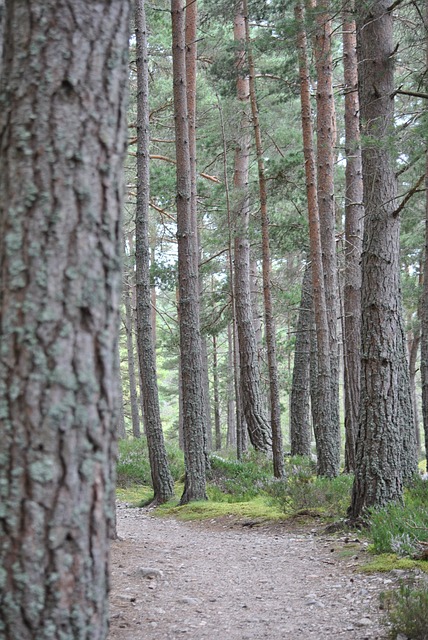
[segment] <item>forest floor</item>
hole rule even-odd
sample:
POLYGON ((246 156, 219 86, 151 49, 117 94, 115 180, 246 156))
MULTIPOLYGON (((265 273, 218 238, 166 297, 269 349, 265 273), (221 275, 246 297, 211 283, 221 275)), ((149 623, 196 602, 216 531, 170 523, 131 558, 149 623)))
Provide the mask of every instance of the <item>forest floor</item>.
POLYGON ((365 545, 354 537, 328 535, 320 530, 299 526, 298 522, 266 525, 231 518, 189 523, 152 516, 146 509, 132 508, 118 504, 118 539, 112 545, 111 624, 109 640, 173 640, 177 639, 240 640, 282 639, 305 640, 344 639, 348 640, 383 639, 387 637, 387 629, 382 623, 379 594, 394 587, 403 576, 403 570, 384 574, 364 574, 359 572, 365 545))

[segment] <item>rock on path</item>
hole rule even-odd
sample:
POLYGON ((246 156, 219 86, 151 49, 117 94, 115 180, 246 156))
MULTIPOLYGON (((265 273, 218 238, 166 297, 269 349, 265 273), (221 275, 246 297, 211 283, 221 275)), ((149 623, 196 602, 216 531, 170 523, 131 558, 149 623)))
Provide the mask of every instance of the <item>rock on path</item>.
POLYGON ((203 526, 150 517, 146 511, 119 506, 118 511, 118 533, 121 539, 113 543, 112 556, 111 627, 109 640, 173 640, 178 639, 241 640, 282 639, 305 640, 370 640, 386 638, 386 632, 380 623, 378 593, 393 581, 381 576, 364 576, 353 573, 347 563, 333 558, 331 551, 332 543, 315 537, 284 532, 272 534, 258 530, 212 529, 203 526))

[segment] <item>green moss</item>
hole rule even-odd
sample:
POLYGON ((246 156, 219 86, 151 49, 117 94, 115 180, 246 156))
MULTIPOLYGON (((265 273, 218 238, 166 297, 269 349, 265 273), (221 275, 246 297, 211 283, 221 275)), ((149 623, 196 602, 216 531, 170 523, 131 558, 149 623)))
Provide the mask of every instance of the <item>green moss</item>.
POLYGON ((401 570, 408 570, 419 569, 427 573, 428 573, 428 562, 420 560, 413 560, 409 558, 401 558, 395 554, 382 554, 375 556, 377 557, 361 567, 361 571, 366 573, 387 572, 398 569, 401 570))
POLYGON ((153 497, 153 489, 149 486, 138 485, 134 485, 124 488, 116 488, 116 496, 119 501, 128 503, 132 506, 137 507, 148 500, 153 497))
POLYGON ((158 507, 156 511, 156 515, 163 516, 172 516, 180 520, 188 521, 197 520, 215 519, 230 516, 238 518, 242 518, 277 521, 283 519, 283 514, 276 508, 268 505, 265 498, 258 496, 247 502, 218 502, 212 501, 192 502, 186 505, 180 506, 175 502, 171 501, 158 507))

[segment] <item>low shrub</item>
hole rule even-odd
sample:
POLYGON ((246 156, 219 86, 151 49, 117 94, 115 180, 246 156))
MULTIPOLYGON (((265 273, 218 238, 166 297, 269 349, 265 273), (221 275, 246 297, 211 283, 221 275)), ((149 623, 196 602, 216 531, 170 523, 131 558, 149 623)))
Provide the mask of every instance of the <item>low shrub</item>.
POLYGON ((246 460, 240 461, 226 459, 214 454, 210 455, 210 468, 207 474, 208 486, 208 494, 210 498, 217 501, 234 502, 243 502, 251 500, 263 490, 264 486, 272 472, 271 467, 271 462, 267 461, 266 457, 252 453, 246 460))
POLYGON ((313 461, 309 458, 296 457, 288 459, 286 467, 287 473, 285 480, 274 480, 267 483, 265 488, 273 503, 285 513, 294 513, 306 510, 315 510, 324 515, 331 517, 345 517, 347 509, 349 505, 353 479, 352 476, 342 475, 332 479, 315 476, 316 467, 313 461))
POLYGON ((402 583, 399 590, 382 594, 381 599, 381 605, 386 611, 386 617, 390 627, 390 635, 393 640, 404 637, 411 638, 411 640, 428 640, 428 589, 426 584, 422 584, 418 585, 413 582, 402 583))

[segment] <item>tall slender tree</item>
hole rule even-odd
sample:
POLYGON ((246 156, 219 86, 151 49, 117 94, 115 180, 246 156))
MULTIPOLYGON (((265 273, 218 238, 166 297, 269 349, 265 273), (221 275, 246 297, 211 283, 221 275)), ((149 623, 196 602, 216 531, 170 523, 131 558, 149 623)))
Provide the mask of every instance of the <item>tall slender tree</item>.
POLYGON ((216 335, 213 335, 213 387, 214 413, 215 435, 215 449, 220 451, 221 447, 221 434, 220 411, 219 384, 218 368, 217 339, 216 335))
POLYGON ((365 221, 362 261, 362 348, 359 432, 357 441, 355 478, 350 513, 356 519, 370 506, 379 506, 402 497, 403 472, 408 475, 408 455, 411 445, 406 432, 411 431, 414 437, 413 421, 404 425, 403 412, 409 390, 405 388, 403 372, 408 368, 403 339, 399 262, 399 243, 400 219, 396 212, 397 202, 397 188, 393 158, 390 150, 394 124, 394 59, 393 18, 388 0, 375 0, 369 4, 361 4, 358 8, 358 51, 360 71, 360 101, 363 132, 362 159, 364 189, 365 221))
POLYGON ((336 134, 335 109, 333 87, 333 68, 331 39, 332 35, 331 14, 331 0, 317 0, 315 9, 316 25, 314 40, 314 49, 316 69, 317 139, 317 180, 318 212, 320 223, 320 233, 328 330, 330 357, 330 383, 331 387, 330 410, 330 422, 328 435, 331 440, 330 444, 331 464, 328 475, 338 475, 340 466, 339 380, 339 357, 337 332, 338 318, 338 302, 339 296, 337 270, 336 241, 336 218, 334 192, 334 161, 336 134))
MULTIPOLYGON (((125 316, 124 320, 126 336, 127 356, 127 363, 129 386, 129 392, 131 412, 132 432, 135 438, 141 438, 140 420, 137 389, 137 382, 135 372, 134 339, 134 322, 130 286, 131 288, 129 263, 127 272, 124 278, 123 289, 123 295, 125 310, 125 316)), ((126 258, 127 252, 126 241, 124 239, 124 255, 126 258)))
POLYGON ((246 46, 248 59, 250 100, 258 169, 260 204, 262 243, 262 262, 263 284, 265 331, 267 350, 269 376, 270 410, 272 437, 273 467, 275 477, 280 478, 285 475, 283 446, 282 441, 278 370, 276 351, 276 333, 273 310, 271 287, 271 258, 269 228, 269 219, 267 203, 267 190, 263 143, 259 118, 255 79, 255 67, 249 27, 248 5, 247 0, 243 0, 243 6, 245 25, 246 46))
POLYGON ((250 97, 246 55, 245 13, 242 0, 236 4, 234 20, 234 38, 237 45, 235 59, 237 97, 241 110, 239 130, 235 151, 234 184, 235 208, 235 229, 234 246, 235 268, 235 304, 238 333, 241 401, 251 443, 256 450, 268 452, 271 444, 271 434, 268 422, 264 414, 263 401, 260 386, 260 377, 251 301, 250 272, 250 246, 248 234, 250 205, 249 200, 249 187, 250 123, 248 110, 250 109, 249 98, 250 97))
POLYGON ((174 483, 169 469, 160 415, 156 370, 155 347, 153 339, 152 322, 150 268, 149 219, 148 213, 150 188, 149 167, 149 146, 150 142, 147 31, 144 0, 135 0, 135 25, 137 56, 136 60, 137 74, 137 201, 135 218, 136 238, 135 252, 136 256, 137 339, 144 408, 145 433, 147 440, 155 503, 162 503, 170 499, 174 492, 174 483))
MULTIPOLYGON (((191 191, 190 204, 192 220, 192 226, 196 234, 198 249, 198 263, 203 255, 199 230, 197 192, 197 144, 196 135, 197 121, 196 102, 197 80, 197 32, 198 10, 197 0, 186 4, 185 17, 186 64, 187 102, 189 138, 190 175, 190 185, 191 191)), ((212 447, 212 426, 211 421, 208 364, 207 341, 204 335, 201 336, 202 381, 204 417, 203 423, 205 432, 206 448, 209 452, 212 447)), ((199 271, 199 299, 201 300, 203 287, 202 276, 199 271)))
POLYGON ((180 338, 180 350, 182 383, 184 451, 186 471, 185 487, 181 500, 181 504, 206 498, 206 473, 204 410, 203 394, 199 308, 198 251, 197 231, 194 227, 191 206, 191 169, 189 145, 189 128, 187 98, 186 51, 185 36, 185 3, 181 0, 171 0, 172 32, 173 84, 176 151, 176 163, 177 185, 176 191, 177 219, 180 338))
POLYGON ((346 157, 345 190, 345 271, 344 294, 344 359, 345 423, 345 471, 353 471, 355 464, 355 444, 358 427, 358 417, 360 390, 360 360, 361 354, 360 345, 361 323, 361 256, 364 218, 360 131, 359 122, 358 67, 356 44, 356 26, 354 16, 354 2, 345 4, 343 12, 343 57, 345 104, 345 153, 346 157))
POLYGON ((35 0, 30 3, 6 2, 0 108, 0 427, 2 450, 0 461, 0 556, 1 570, 0 637, 27 640, 47 638, 85 638, 105 640, 108 630, 108 537, 114 521, 114 466, 118 392, 117 345, 120 292, 122 169, 125 148, 129 1, 71 1, 35 0))
POLYGON ((301 297, 294 354, 294 360, 290 408, 290 435, 291 455, 309 456, 311 452, 310 396, 310 362, 311 334, 314 322, 313 312, 312 277, 310 263, 305 269, 302 285, 301 297))
POLYGON ((317 454, 317 467, 319 475, 334 477, 338 471, 337 448, 337 430, 333 415, 329 330, 325 292, 320 223, 318 205, 316 167, 313 137, 312 112, 310 98, 310 82, 307 40, 305 25, 305 14, 303 4, 299 1, 295 8, 295 18, 298 29, 297 42, 298 51, 302 125, 309 227, 310 252, 316 334, 316 375, 311 376, 315 383, 311 385, 313 392, 311 398, 317 454))
MULTIPOLYGON (((428 149, 427 147, 425 163, 425 251, 423 288, 421 306, 421 371, 422 393, 422 408, 427 469, 428 471, 428 149)), ((425 1, 425 30, 426 36, 425 40, 426 54, 426 68, 428 74, 428 0, 425 1)))

